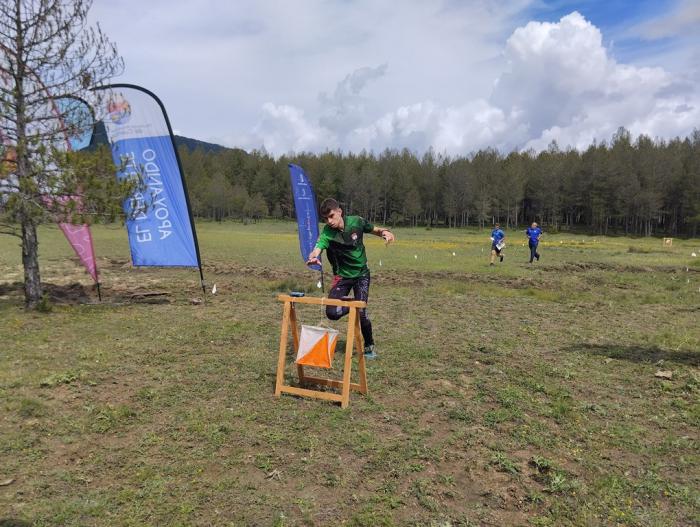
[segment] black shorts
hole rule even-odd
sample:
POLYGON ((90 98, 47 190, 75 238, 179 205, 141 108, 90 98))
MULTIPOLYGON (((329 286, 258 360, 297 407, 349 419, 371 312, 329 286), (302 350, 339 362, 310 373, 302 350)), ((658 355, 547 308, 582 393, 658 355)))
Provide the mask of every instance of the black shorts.
POLYGON ((497 248, 497 244, 495 243, 496 242, 492 243, 492 251, 494 251, 497 253, 495 254, 500 254, 502 250, 497 248))

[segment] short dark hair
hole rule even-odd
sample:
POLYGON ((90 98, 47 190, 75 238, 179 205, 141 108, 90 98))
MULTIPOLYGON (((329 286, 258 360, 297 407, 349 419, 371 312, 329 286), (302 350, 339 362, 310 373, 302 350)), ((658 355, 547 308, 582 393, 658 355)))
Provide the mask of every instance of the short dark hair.
POLYGON ((333 198, 327 198, 320 204, 320 212, 321 216, 325 219, 333 210, 340 208, 339 203, 333 198))

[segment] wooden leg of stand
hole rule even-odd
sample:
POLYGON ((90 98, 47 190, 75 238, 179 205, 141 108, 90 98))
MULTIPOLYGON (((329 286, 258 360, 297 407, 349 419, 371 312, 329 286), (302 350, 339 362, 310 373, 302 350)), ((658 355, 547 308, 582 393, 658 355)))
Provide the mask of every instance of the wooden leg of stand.
MULTIPOLYGON (((297 321, 296 316, 296 311, 295 306, 296 305, 292 304, 290 314, 290 323, 293 340, 293 346, 295 357, 298 352, 299 346, 299 333, 297 321)), ((303 365, 297 363, 297 371, 299 379, 300 384, 304 384, 305 379, 303 365)))
POLYGON ((281 330, 280 345, 277 369, 276 381, 275 396, 280 397, 284 379, 284 373, 285 367, 288 332, 290 320, 291 304, 290 302, 285 302, 284 307, 283 317, 281 330))
POLYGON ((364 353, 364 346, 359 319, 359 316, 356 320, 355 331, 355 340, 359 358, 358 363, 359 383, 360 387, 359 391, 366 396, 368 392, 366 374, 366 363, 364 353))
POLYGON ((349 405, 350 388, 353 350, 355 338, 355 329, 357 317, 357 308, 351 307, 349 312, 348 329, 346 344, 343 377, 341 408, 345 408, 349 405))

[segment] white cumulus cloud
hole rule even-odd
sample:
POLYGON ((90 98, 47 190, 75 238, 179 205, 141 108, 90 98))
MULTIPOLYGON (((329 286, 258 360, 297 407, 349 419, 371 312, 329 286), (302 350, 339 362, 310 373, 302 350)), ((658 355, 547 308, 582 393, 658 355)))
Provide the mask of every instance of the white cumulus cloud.
POLYGON ((264 106, 262 120, 254 130, 253 141, 261 141, 270 152, 283 153, 292 150, 320 150, 340 148, 344 150, 407 148, 420 152, 432 147, 439 152, 461 155, 486 147, 495 147, 505 151, 513 149, 545 149, 552 140, 564 147, 584 148, 595 140, 609 139, 619 126, 627 127, 633 135, 643 134, 664 138, 688 135, 700 120, 700 97, 694 84, 659 67, 645 67, 618 63, 604 45, 601 31, 576 11, 555 22, 531 22, 514 30, 505 43, 503 72, 496 79, 490 97, 470 99, 458 104, 444 104, 432 97, 401 105, 374 118, 368 110, 369 98, 362 94, 369 84, 388 75, 392 65, 358 68, 338 83, 332 95, 320 93, 321 109, 307 113, 296 107, 269 103, 264 106))
POLYGON ((499 78, 491 100, 497 106, 518 116, 514 123, 528 128, 530 138, 523 147, 541 149, 554 139, 561 145, 584 148, 595 139, 607 139, 620 126, 625 126, 635 135, 643 133, 655 137, 667 137, 689 134, 698 120, 698 94, 696 88, 684 89, 681 80, 661 68, 641 67, 617 63, 603 45, 601 32, 579 13, 575 12, 554 23, 532 22, 514 32, 505 46, 510 70, 499 78))
POLYGON ((385 115, 370 125, 353 130, 349 137, 349 146, 354 150, 364 148, 378 150, 386 147, 399 148, 407 148, 420 152, 432 147, 439 152, 466 154, 475 149, 490 147, 508 148, 510 145, 504 142, 507 135, 524 139, 524 130, 510 130, 510 116, 481 98, 461 106, 442 107, 431 100, 400 108, 385 115))
POLYGON ((270 152, 277 154, 283 154, 289 152, 319 151, 332 147, 334 142, 333 135, 330 131, 308 120, 301 109, 287 105, 276 105, 269 102, 263 105, 263 116, 259 122, 252 131, 250 140, 253 145, 262 145, 270 152))

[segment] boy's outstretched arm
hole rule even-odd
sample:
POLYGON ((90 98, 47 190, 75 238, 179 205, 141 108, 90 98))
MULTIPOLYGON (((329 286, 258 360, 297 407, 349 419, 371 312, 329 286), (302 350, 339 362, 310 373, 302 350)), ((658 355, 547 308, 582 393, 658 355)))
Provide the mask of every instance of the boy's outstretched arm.
POLYGON ((389 229, 381 227, 375 226, 371 233, 384 239, 387 244, 392 242, 395 240, 395 236, 393 234, 389 229))
POLYGON ((320 248, 316 247, 309 254, 307 258, 306 265, 320 264, 322 263, 319 257, 322 251, 320 248))

